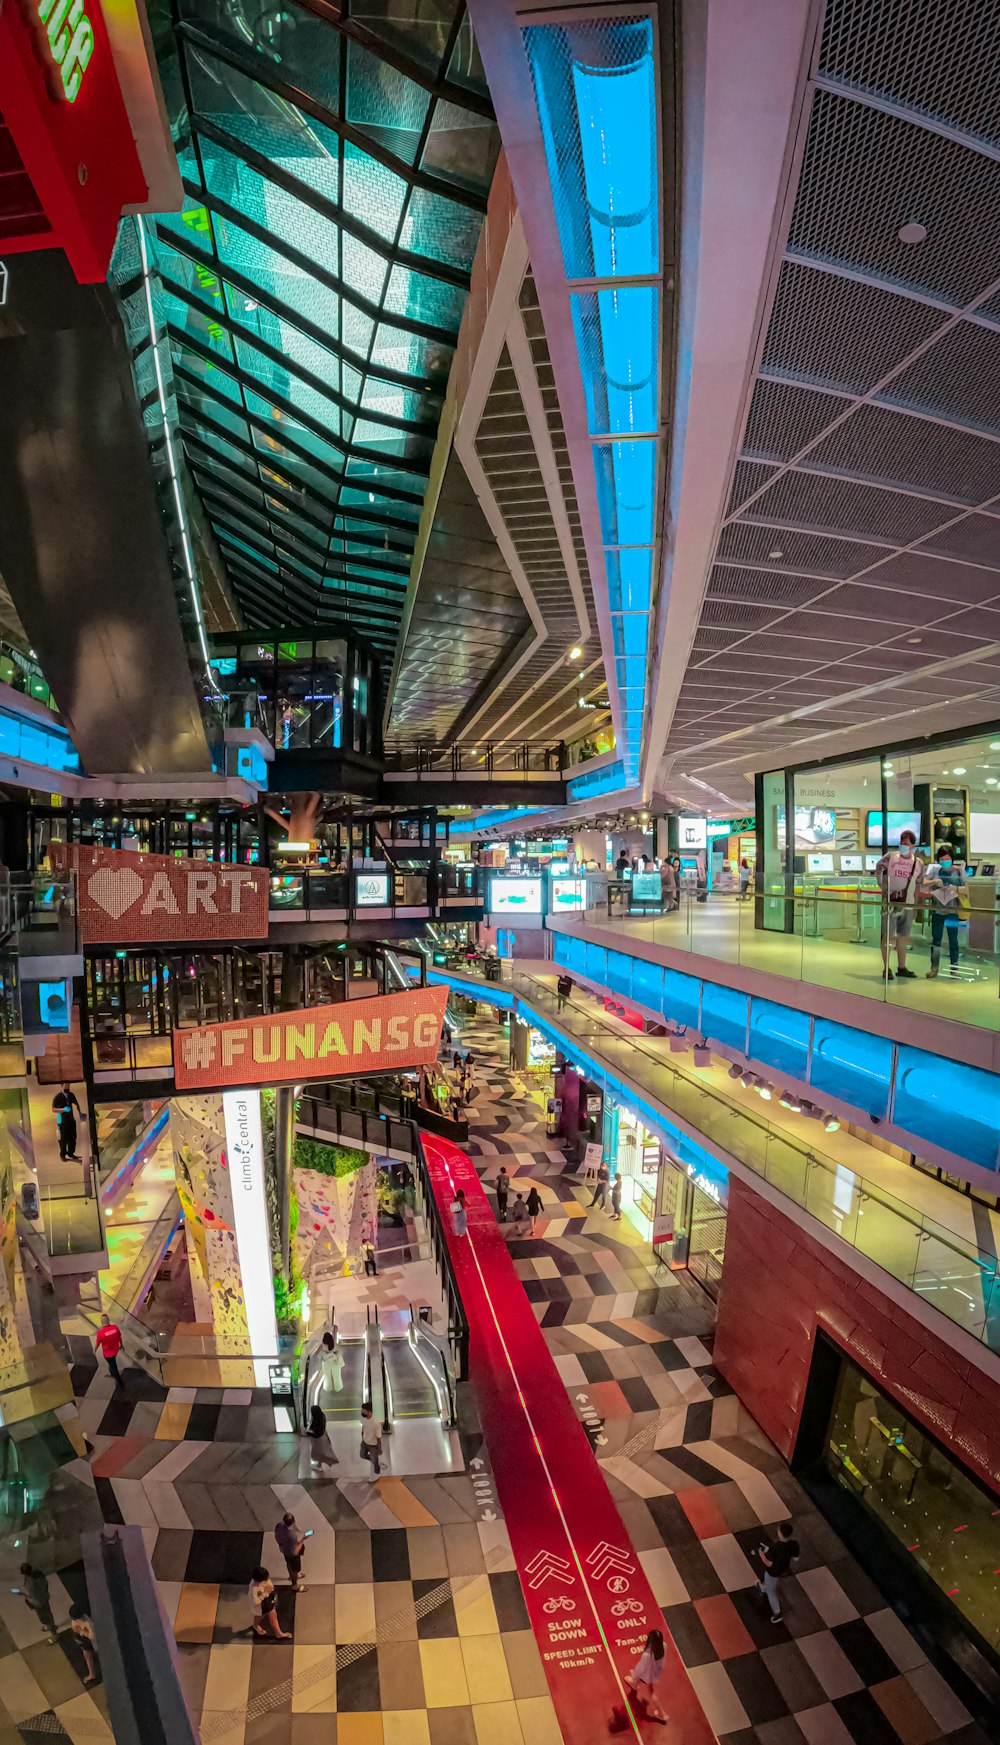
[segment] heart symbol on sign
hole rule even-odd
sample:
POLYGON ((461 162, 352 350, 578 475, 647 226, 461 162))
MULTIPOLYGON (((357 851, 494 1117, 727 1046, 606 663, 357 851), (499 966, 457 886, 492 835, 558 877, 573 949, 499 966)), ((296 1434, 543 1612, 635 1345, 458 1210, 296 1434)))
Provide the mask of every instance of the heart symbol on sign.
POLYGON ((143 880, 135 870, 103 868, 91 874, 87 881, 87 892, 93 900, 103 911, 116 920, 137 901, 143 890, 143 880))

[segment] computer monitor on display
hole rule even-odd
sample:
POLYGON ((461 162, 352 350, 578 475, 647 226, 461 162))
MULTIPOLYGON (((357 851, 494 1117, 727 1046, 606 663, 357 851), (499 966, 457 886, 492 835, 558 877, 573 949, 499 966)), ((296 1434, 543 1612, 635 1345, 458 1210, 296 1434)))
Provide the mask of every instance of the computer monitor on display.
MULTIPOLYGON (((920 836, 921 816, 919 812, 899 812, 891 811, 887 814, 888 826, 888 848, 899 848, 902 831, 910 831, 918 841, 920 836)), ((883 847, 882 838, 883 816, 879 810, 870 810, 867 815, 867 847, 883 847)))
POLYGON ((841 872, 856 873, 863 870, 863 857, 860 855, 845 855, 840 856, 840 868, 841 872))
POLYGON ((824 853, 811 853, 806 856, 807 870, 812 873, 832 873, 834 869, 834 859, 832 854, 824 853))

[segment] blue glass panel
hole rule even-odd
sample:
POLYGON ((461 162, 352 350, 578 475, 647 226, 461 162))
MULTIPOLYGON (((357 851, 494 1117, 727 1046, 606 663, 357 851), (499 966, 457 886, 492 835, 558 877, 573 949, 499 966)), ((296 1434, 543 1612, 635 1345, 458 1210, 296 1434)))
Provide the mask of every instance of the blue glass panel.
POLYGON ((648 617, 641 613, 616 614, 612 618, 612 629, 614 646, 616 655, 633 656, 640 656, 645 660, 647 654, 648 638, 648 617))
POLYGON ((607 546, 629 546, 648 545, 653 537, 656 482, 657 443, 652 440, 637 439, 593 446, 593 456, 603 544, 607 546))
POLYGON ((607 986, 607 953, 604 948, 587 943, 585 947, 584 970, 589 979, 601 985, 607 986))
POLYGON ((742 1053, 746 1048, 749 996, 744 993, 715 984, 704 982, 702 990, 702 1002, 701 1031, 705 1038, 736 1049, 742 1053))
POLYGON ((622 762, 616 762, 571 780, 567 784, 567 794, 569 799, 577 799, 614 790, 624 785, 624 772, 622 762))
POLYGON ((632 997, 641 1004, 658 1014, 662 1011, 663 991, 663 966, 638 958, 633 960, 632 981, 632 997))
POLYGON ((810 1027, 809 1015, 791 1008, 756 998, 751 1000, 749 1053, 751 1057, 804 1082, 808 1074, 810 1027))
POLYGON ((883 1118, 887 1115, 893 1060, 893 1045, 884 1039, 817 1017, 813 1027, 813 1043, 809 1080, 812 1087, 883 1118))
POLYGON ((590 434, 597 435, 653 434, 658 425, 658 354, 659 292, 654 288, 632 286, 575 294, 570 299, 579 352, 590 434))
POLYGON ((632 969, 632 958, 622 953, 609 950, 607 954, 606 984, 612 991, 628 997, 631 991, 632 969))
POLYGON ((651 547, 637 547, 618 551, 610 551, 605 554, 610 610, 614 612, 648 612, 651 606, 652 594, 652 563, 653 553, 651 547))
POLYGON ((663 998, 661 1010, 666 1018, 673 1019, 681 1025, 697 1028, 699 1021, 701 983, 697 978, 669 968, 663 968, 663 998))
POLYGON ((1000 1076, 912 1048, 899 1047, 893 1113, 894 1123, 909 1132, 986 1169, 996 1169, 1000 1127, 1000 1076))
POLYGON ((651 20, 603 18, 595 22, 531 26, 523 34, 532 74, 566 274, 570 278, 654 275, 659 265, 656 91, 651 20))

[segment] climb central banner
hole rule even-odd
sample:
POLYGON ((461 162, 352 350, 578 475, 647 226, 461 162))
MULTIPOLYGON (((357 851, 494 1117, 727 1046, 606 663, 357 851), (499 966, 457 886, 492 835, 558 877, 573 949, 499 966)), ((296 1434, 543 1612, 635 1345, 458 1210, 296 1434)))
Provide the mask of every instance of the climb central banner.
POLYGON ((258 1018, 173 1031, 174 1077, 177 1091, 233 1086, 270 1085, 430 1065, 436 1062, 448 990, 444 986, 410 989, 387 996, 278 1013, 258 1018))

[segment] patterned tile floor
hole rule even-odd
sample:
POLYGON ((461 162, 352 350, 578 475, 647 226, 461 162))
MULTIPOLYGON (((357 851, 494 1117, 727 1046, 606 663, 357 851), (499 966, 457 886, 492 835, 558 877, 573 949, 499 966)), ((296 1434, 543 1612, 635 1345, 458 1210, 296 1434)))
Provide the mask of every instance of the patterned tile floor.
MULTIPOLYGON (((465 1470, 384 1476, 374 1487, 339 1468, 329 1480, 304 1475, 299 1439, 275 1433, 266 1392, 165 1389, 134 1368, 122 1396, 82 1344, 73 1382, 92 1454, 61 1469, 81 1526, 101 1515, 141 1527, 176 1638, 181 1676, 204 1741, 227 1745, 555 1745, 559 1737, 502 1519, 487 1520, 465 1470), (259 1560, 280 1574, 279 1620, 293 1642, 256 1641, 249 1634, 248 1574, 259 1560), (272 1534, 284 1508, 312 1530, 300 1594, 288 1589, 272 1534)), ((711 1722, 725 1745, 932 1745, 984 1745, 985 1738, 795 1484, 783 1464, 711 1365, 712 1306, 683 1275, 653 1275, 636 1232, 587 1207, 522 1083, 499 1067, 496 1023, 476 1022, 463 1038, 482 1063, 470 1146, 489 1181, 502 1160, 523 1185, 535 1180, 546 1206, 533 1237, 511 1241, 515 1263, 711 1722), (755 1597, 748 1555, 766 1531, 791 1512, 803 1549, 800 1571, 787 1584, 784 1624, 772 1626, 755 1597)), ((51 1647, 18 1597, 0 1591, 0 1745, 58 1736, 93 1745, 110 1739, 102 1688, 85 1689, 65 1615, 85 1586, 79 1562, 62 1568, 51 1546, 31 1540, 28 1551, 50 1571, 59 1643, 51 1647)), ((482 1448, 471 1400, 463 1397, 458 1456, 465 1466, 482 1448)))

